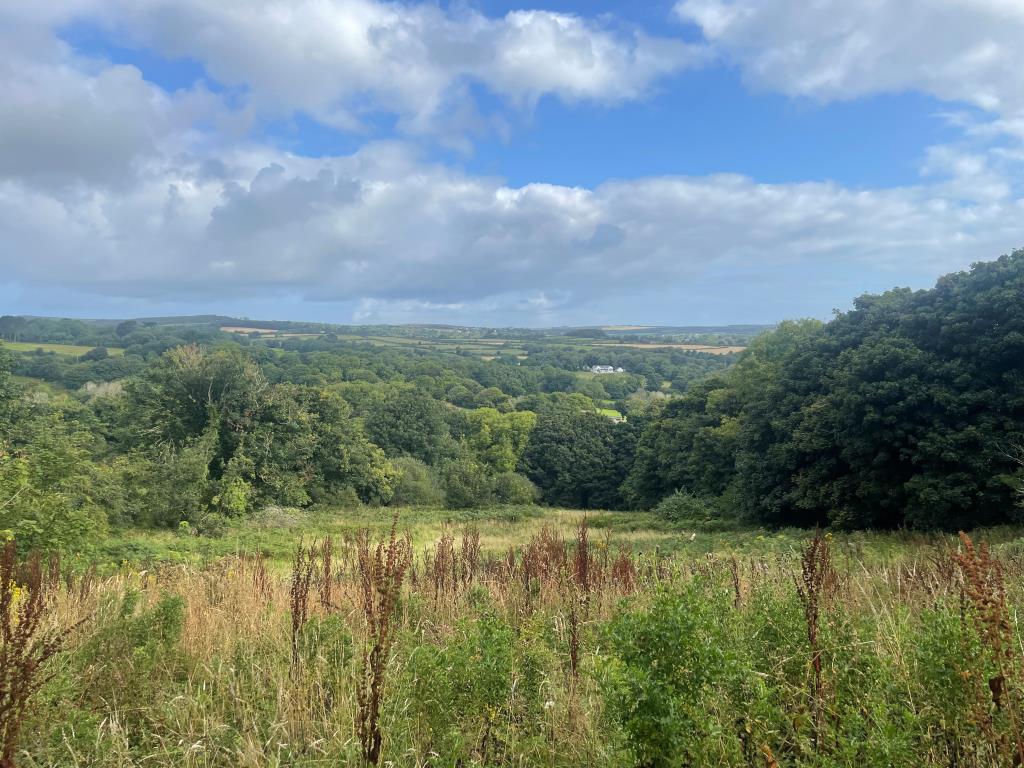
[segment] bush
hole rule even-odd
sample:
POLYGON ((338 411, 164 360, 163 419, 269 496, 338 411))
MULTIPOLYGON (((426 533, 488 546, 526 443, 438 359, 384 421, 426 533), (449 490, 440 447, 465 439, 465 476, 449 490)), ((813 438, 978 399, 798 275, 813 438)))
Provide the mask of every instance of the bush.
POLYGON ((88 434, 72 431, 73 426, 58 414, 48 414, 22 423, 19 436, 31 443, 32 450, 5 451, 5 445, 0 440, 0 534, 4 538, 16 538, 20 550, 84 552, 104 535, 107 522, 105 511, 94 501, 94 495, 103 482, 88 454, 88 434))
POLYGON ((712 686, 723 681, 727 672, 725 635, 716 621, 716 616, 729 615, 729 606, 721 590, 703 588, 700 581, 687 585, 680 594, 661 590, 648 609, 619 615, 610 625, 607 636, 612 656, 607 661, 603 687, 609 714, 622 727, 629 745, 641 766, 703 765, 701 745, 704 727, 708 721, 704 700, 712 686))
POLYGON ((454 509, 486 506, 492 502, 492 486, 491 479, 483 465, 471 458, 460 458, 446 464, 443 471, 443 484, 447 506, 454 509))
POLYGON ((721 510, 724 505, 722 499, 716 499, 699 496, 684 490, 679 490, 662 500, 654 509, 655 514, 668 521, 685 524, 704 530, 727 530, 735 527, 735 521, 724 517, 721 510))
MULTIPOLYGON (((218 538, 223 536, 227 533, 229 526, 229 519, 225 516, 221 514, 213 512, 208 512, 198 517, 195 521, 194 528, 196 533, 207 537, 218 538)), ((188 525, 188 521, 181 521, 186 525, 188 525)), ((182 530, 179 523, 179 531, 182 530)))
POLYGON ((220 484, 221 488, 220 493, 213 499, 212 503, 222 514, 233 517, 241 517, 249 511, 254 494, 252 486, 240 476, 236 475, 229 478, 223 478, 220 484))
POLYGON ((442 506, 445 501, 445 493, 438 475, 421 460, 411 457, 399 457, 392 462, 398 474, 390 504, 397 506, 442 506))
POLYGON ((98 346, 88 351, 79 357, 78 359, 83 362, 87 362, 98 361, 106 359, 109 355, 107 348, 103 346, 98 346))
POLYGON ((139 475, 141 509, 136 518, 135 522, 161 527, 174 528, 183 520, 194 523, 207 514, 212 487, 209 472, 217 432, 213 430, 207 430, 201 438, 192 441, 177 450, 168 445, 162 446, 151 460, 140 455, 135 458, 133 472, 139 475))
POLYGON ((363 502, 355 488, 350 485, 345 485, 334 490, 322 497, 318 499, 318 503, 341 509, 358 509, 363 506, 363 502))
POLYGON ((496 502, 504 504, 530 504, 535 502, 540 494, 534 483, 524 476, 513 472, 506 472, 495 475, 492 480, 492 496, 496 502))

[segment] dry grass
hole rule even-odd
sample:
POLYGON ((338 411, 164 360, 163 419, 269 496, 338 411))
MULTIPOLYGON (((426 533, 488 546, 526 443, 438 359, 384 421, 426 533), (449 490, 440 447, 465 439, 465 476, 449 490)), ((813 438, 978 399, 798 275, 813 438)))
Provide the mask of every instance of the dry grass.
MULTIPOLYGON (((39 695, 18 765, 168 766, 475 765, 631 765, 614 725, 607 720, 601 685, 607 650, 602 627, 625 610, 644 611, 660 594, 700 583, 724 594, 721 643, 746 652, 778 715, 718 711, 730 694, 725 688, 704 703, 707 719, 729 727, 704 745, 709 765, 1010 765, 1019 746, 1020 634, 1015 619, 1024 580, 1024 560, 1009 546, 997 552, 965 542, 957 549, 926 542, 903 548, 899 557, 880 558, 819 536, 795 553, 672 555, 634 550, 628 536, 610 535, 570 512, 528 523, 528 538, 503 547, 475 526, 438 526, 434 540, 416 544, 390 527, 303 545, 289 574, 269 570, 261 557, 228 556, 205 568, 169 566, 141 572, 129 566, 103 578, 82 574, 53 583, 47 627, 82 625, 62 662, 68 676, 39 695), (910 761, 877 762, 875 752, 855 763, 837 757, 849 745, 841 727, 850 717, 867 718, 866 740, 894 726, 879 712, 871 675, 893 682, 893 699, 914 719, 896 730, 921 729, 910 761), (978 680, 972 706, 935 714, 954 700, 928 699, 921 653, 933 614, 949 619, 952 635, 980 638, 987 662, 953 648, 936 666, 953 665, 953 679, 978 680), (134 646, 118 657, 115 641, 89 652, 91 639, 155 612, 170 597, 184 602, 180 639, 166 647, 134 646), (132 593, 140 598, 129 619, 117 619, 117 607, 132 593), (79 688, 91 679, 102 689, 92 694, 79 688)), ((740 703, 769 700, 741 690, 740 703)))

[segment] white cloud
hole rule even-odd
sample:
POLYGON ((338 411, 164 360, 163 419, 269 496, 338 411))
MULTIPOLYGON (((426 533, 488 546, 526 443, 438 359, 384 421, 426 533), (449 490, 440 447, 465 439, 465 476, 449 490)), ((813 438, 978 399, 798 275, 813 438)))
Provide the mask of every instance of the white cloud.
POLYGON ((542 11, 516 11, 495 19, 472 10, 448 11, 428 3, 381 2, 377 0, 224 0, 218 3, 207 0, 109 0, 84 15, 80 8, 68 11, 98 19, 129 44, 152 48, 170 56, 195 58, 219 83, 247 88, 254 106, 263 115, 283 117, 300 110, 329 125, 357 130, 367 115, 382 112, 398 114, 402 128, 416 134, 452 128, 452 113, 457 113, 464 129, 481 122, 469 96, 469 84, 481 84, 516 106, 528 106, 547 93, 567 101, 617 102, 645 97, 658 79, 703 61, 703 49, 677 40, 652 38, 638 31, 618 29, 579 16, 542 11))
POLYGON ((400 145, 370 146, 350 157, 312 160, 264 150, 229 152, 222 165, 236 170, 229 179, 203 175, 201 159, 139 175, 130 190, 95 187, 69 194, 10 180, 0 185, 0 228, 5 234, 0 271, 25 283, 48 283, 115 296, 235 297, 288 292, 315 301, 366 301, 362 313, 483 311, 487 303, 549 313, 609 297, 711 279, 759 280, 775 291, 787 289, 793 269, 855 268, 866 273, 905 273, 908 264, 935 274, 1006 250, 1009 244, 1024 242, 1024 203, 1006 195, 950 196, 941 184, 882 191, 850 190, 834 184, 760 184, 741 176, 651 178, 605 184, 593 189, 534 184, 516 188, 419 161, 400 145))
POLYGON ((679 18, 699 25, 707 41, 738 63, 753 83, 789 94, 825 100, 853 98, 879 92, 922 91, 947 101, 961 101, 1001 115, 1024 112, 1024 4, 1017 0, 878 0, 855 2, 848 0, 679 0, 674 9, 679 18))
MULTIPOLYGON (((789 314, 797 290, 819 302, 826 287, 844 300, 852 291, 936 275, 1024 243, 1024 203, 1011 180, 1021 161, 1008 146, 1001 155, 964 146, 932 149, 920 184, 891 190, 852 189, 831 183, 761 184, 744 176, 656 177, 610 182, 589 189, 538 183, 515 187, 423 160, 407 143, 371 143, 350 156, 304 159, 232 134, 231 122, 244 118, 201 87, 171 95, 143 79, 137 69, 81 58, 53 37, 53 26, 95 11, 79 0, 75 7, 37 4, 0 9, 0 42, 11 54, 0 58, 0 102, 17 108, 0 111, 0 271, 6 283, 134 301, 175 298, 221 306, 250 297, 288 296, 352 306, 365 318, 543 317, 546 323, 622 318, 625 310, 694 319, 701 289, 711 286, 720 321, 735 302, 769 307, 772 296, 789 314), (838 277, 845 270, 857 275, 851 284, 838 277)), ((447 116, 465 78, 478 79, 515 102, 527 103, 548 92, 569 99, 621 99, 642 96, 681 49, 642 36, 613 32, 583 19, 533 11, 491 20, 471 11, 456 16, 432 6, 304 0, 291 5, 179 2, 172 5, 153 1, 125 6, 122 32, 170 53, 198 56, 218 79, 248 83, 260 110, 306 109, 338 122, 358 119, 357 96, 371 94, 370 108, 392 109, 423 130, 447 116)), ((704 31, 719 46, 752 23, 756 5, 702 2, 704 31)), ((964 135, 981 134, 998 129, 963 118, 964 135)), ((833 83, 856 82, 835 65, 833 83)))
POLYGON ((49 18, 42 23, 22 8, 0 8, 0 47, 6 52, 0 59, 0 177, 16 177, 44 185, 94 184, 118 185, 134 177, 146 162, 191 150, 208 139, 193 128, 200 121, 223 122, 229 115, 219 99, 200 87, 170 95, 145 80, 138 68, 79 57, 53 35, 49 18))
POLYGON ((1020 180, 1024 161, 1024 4, 1021 0, 877 0, 854 2, 843 0, 678 0, 674 8, 677 17, 700 27, 707 42, 721 57, 738 65, 748 82, 760 87, 824 102, 851 99, 880 93, 923 92, 940 100, 976 108, 951 107, 944 118, 962 132, 959 140, 926 149, 920 168, 933 193, 949 200, 1005 200, 1024 193, 1020 180))

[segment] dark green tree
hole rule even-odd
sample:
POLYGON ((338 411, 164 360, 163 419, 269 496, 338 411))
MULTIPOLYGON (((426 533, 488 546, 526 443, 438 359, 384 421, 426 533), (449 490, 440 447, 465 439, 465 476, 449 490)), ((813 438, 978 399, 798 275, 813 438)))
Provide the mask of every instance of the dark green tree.
POLYGON ((445 406, 421 390, 408 387, 394 387, 387 390, 382 396, 367 403, 364 420, 368 437, 389 456, 411 456, 429 464, 435 464, 453 453, 454 443, 451 437, 445 406))
POLYGON ((615 423, 602 415, 570 408, 561 408, 540 414, 520 463, 520 469, 540 490, 542 500, 549 504, 577 508, 621 508, 624 504, 619 489, 625 478, 633 459, 638 429, 631 423, 615 423))

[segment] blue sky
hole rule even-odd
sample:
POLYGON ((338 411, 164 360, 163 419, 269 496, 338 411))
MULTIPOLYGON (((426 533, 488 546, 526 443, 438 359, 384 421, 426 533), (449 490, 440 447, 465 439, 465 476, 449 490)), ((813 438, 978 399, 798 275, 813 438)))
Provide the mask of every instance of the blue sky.
POLYGON ((1012 0, 799 3, 795 0, 673 0, 669 2, 391 3, 367 0, 224 1, 196 0, 59 0, 50 6, 0 8, 0 45, 12 52, 0 66, 0 98, 13 107, 0 116, 0 297, 3 312, 107 317, 206 312, 342 322, 443 322, 498 325, 773 322, 787 317, 826 316, 861 293, 902 285, 925 287, 941 274, 1024 245, 1024 55, 1024 8, 1012 0))

